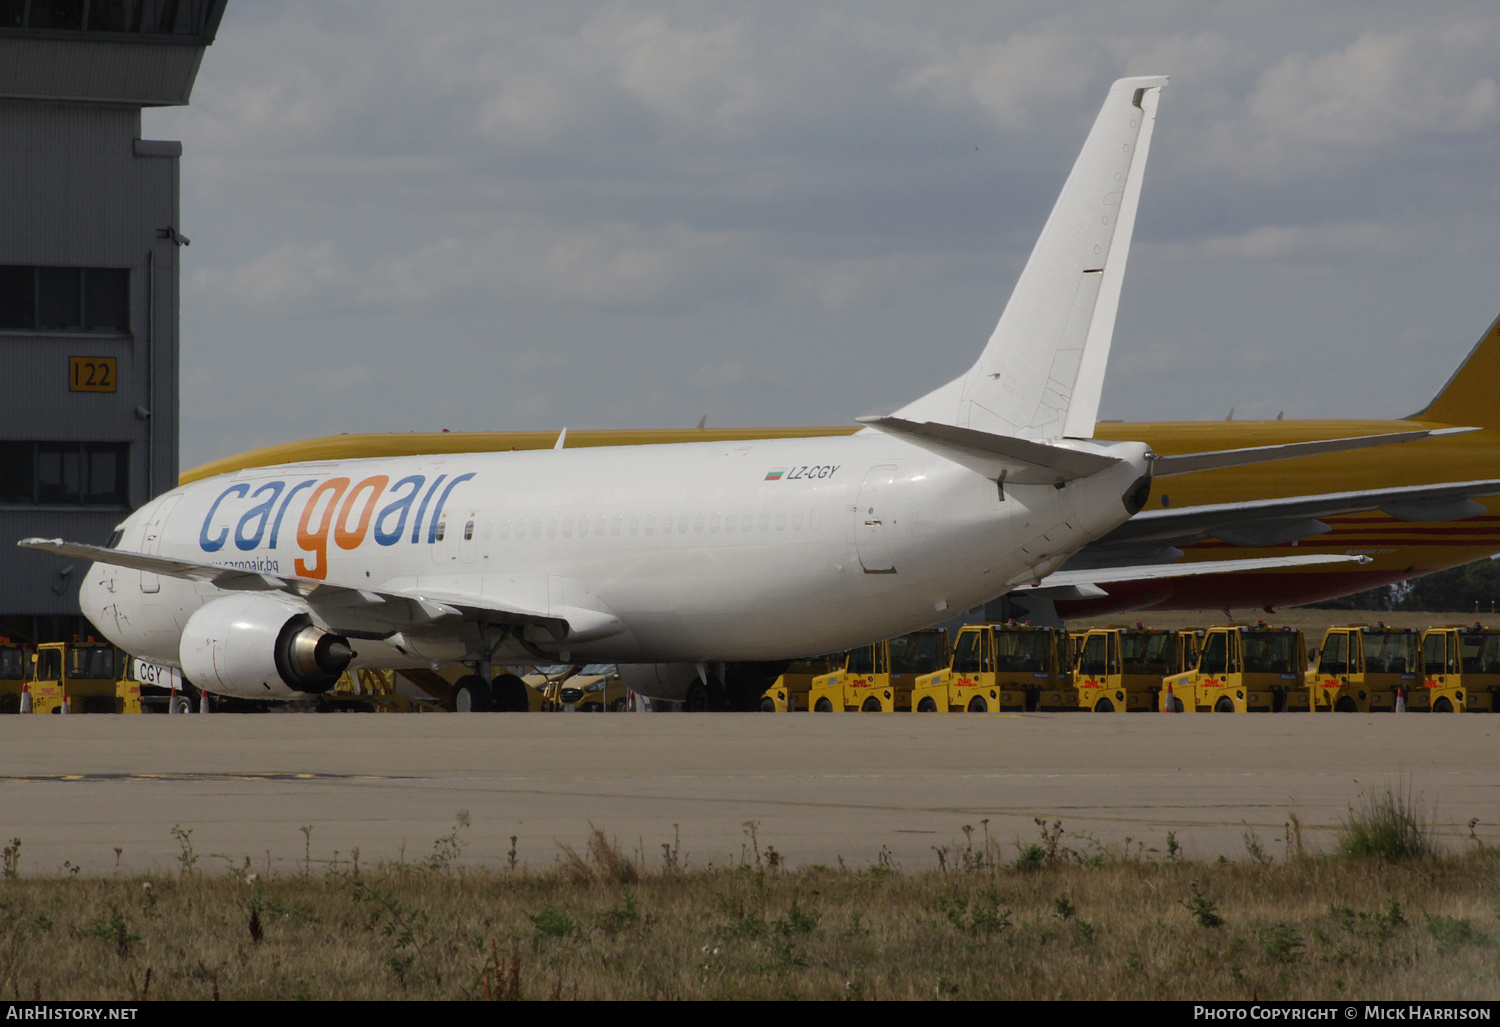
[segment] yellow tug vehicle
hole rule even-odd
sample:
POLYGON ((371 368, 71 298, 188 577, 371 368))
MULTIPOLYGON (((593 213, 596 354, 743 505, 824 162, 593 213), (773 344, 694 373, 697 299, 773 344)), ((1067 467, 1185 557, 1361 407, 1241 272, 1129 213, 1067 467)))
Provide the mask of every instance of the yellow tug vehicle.
POLYGON ((1303 633, 1291 627, 1273 627, 1259 621, 1253 626, 1223 626, 1206 629, 1195 668, 1163 679, 1158 708, 1166 712, 1280 712, 1299 708, 1307 710, 1303 633))
MULTIPOLYGON (((1453 626, 1431 628, 1423 633, 1424 672, 1422 691, 1428 691, 1427 678, 1431 677, 1434 683, 1454 690, 1462 701, 1462 709, 1467 712, 1500 712, 1500 629, 1486 628, 1477 622, 1465 627, 1453 626), (1428 641, 1441 634, 1444 638, 1443 662, 1446 669, 1448 652, 1458 652, 1458 672, 1450 675, 1446 670, 1433 676, 1426 673, 1426 659, 1430 643, 1435 659, 1437 643, 1428 641)), ((1426 707, 1441 712, 1430 698, 1426 707)), ((1454 699, 1444 694, 1437 697, 1454 699)))
POLYGON ((1422 658, 1420 683, 1407 697, 1406 710, 1421 712, 1461 712, 1481 706, 1493 709, 1497 684, 1500 680, 1500 653, 1496 650, 1500 637, 1476 625, 1470 628, 1442 627, 1429 629, 1422 634, 1422 658))
POLYGON ((20 712, 21 704, 21 696, 26 680, 26 675, 30 653, 24 644, 13 642, 10 638, 0 636, 0 714, 15 714, 20 712))
POLYGON ((1414 696, 1421 688, 1419 657, 1420 635, 1415 629, 1392 628, 1381 622, 1374 625, 1349 625, 1327 629, 1314 667, 1306 673, 1307 697, 1296 708, 1341 712, 1388 712, 1396 709, 1398 694, 1404 692, 1408 709, 1413 708, 1414 696))
POLYGON ((793 661, 763 695, 760 706, 762 712, 790 712, 811 710, 809 696, 813 682, 820 677, 845 668, 850 655, 848 651, 793 661))
POLYGON ((1096 712, 1153 712, 1159 709, 1159 695, 1165 677, 1189 670, 1195 664, 1200 632, 1195 629, 1169 630, 1147 628, 1138 623, 1133 627, 1095 628, 1073 636, 1077 654, 1074 678, 1080 708, 1096 712))
POLYGON ((30 689, 34 713, 141 713, 140 684, 127 674, 130 658, 111 644, 97 642, 91 638, 86 641, 40 643, 31 657, 30 689))
POLYGON ((955 642, 950 667, 917 678, 911 694, 911 708, 918 712, 1062 711, 1078 709, 1078 693, 1072 682, 1072 645, 1066 630, 1011 622, 962 626, 955 642))
POLYGON ((816 677, 811 682, 807 699, 813 712, 883 712, 910 711, 912 690, 919 676, 947 667, 949 660, 948 633, 943 629, 925 629, 850 650, 844 667, 816 677))

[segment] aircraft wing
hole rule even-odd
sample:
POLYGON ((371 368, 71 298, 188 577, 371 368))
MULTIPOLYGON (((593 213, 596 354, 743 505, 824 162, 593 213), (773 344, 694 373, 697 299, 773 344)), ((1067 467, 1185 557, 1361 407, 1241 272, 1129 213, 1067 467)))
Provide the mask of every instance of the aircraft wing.
POLYGON ((541 627, 558 640, 582 641, 605 637, 624 631, 622 621, 604 612, 571 606, 544 610, 493 595, 440 589, 408 588, 380 590, 350 587, 296 576, 271 574, 53 539, 28 538, 17 543, 21 547, 188 580, 205 582, 227 591, 278 591, 304 599, 336 629, 363 635, 370 624, 388 625, 392 631, 424 627, 440 621, 481 621, 485 623, 541 627))
POLYGON ((1175 455, 1157 456, 1153 462, 1152 473, 1155 478, 1345 451, 1418 441, 1428 438, 1467 433, 1480 430, 1476 427, 1453 427, 1440 429, 1422 429, 1373 435, 1175 455))
POLYGON ((1108 595, 1107 591, 1099 586, 1100 581, 1110 583, 1291 567, 1340 563, 1366 564, 1372 562, 1368 556, 1325 554, 1308 554, 1295 556, 1118 567, 1109 567, 1058 571, 1042 579, 1038 584, 1016 588, 1016 592, 1041 598, 1068 599, 1095 598, 1108 595))
POLYGON ((1438 522, 1458 520, 1478 515, 1486 509, 1471 498, 1500 495, 1500 478, 1366 490, 1143 511, 1075 556, 1066 566, 1067 570, 1112 566, 1119 567, 1180 557, 1173 547, 1212 537, 1243 546, 1272 546, 1315 536, 1331 529, 1320 518, 1378 510, 1396 518, 1414 522, 1438 522))

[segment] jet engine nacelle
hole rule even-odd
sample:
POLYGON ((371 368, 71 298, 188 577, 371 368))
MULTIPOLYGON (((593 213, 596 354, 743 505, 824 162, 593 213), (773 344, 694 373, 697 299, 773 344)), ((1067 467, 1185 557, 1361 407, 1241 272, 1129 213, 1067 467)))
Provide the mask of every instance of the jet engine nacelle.
POLYGON ((261 593, 233 595, 210 602, 193 613, 183 629, 179 652, 181 668, 186 677, 203 690, 249 698, 297 698, 329 691, 355 655, 347 639, 315 625, 305 604, 277 595, 261 593))
POLYGON ((618 668, 622 682, 629 690, 651 698, 681 701, 686 699, 689 688, 700 675, 696 664, 685 663, 664 664, 621 664, 618 668))

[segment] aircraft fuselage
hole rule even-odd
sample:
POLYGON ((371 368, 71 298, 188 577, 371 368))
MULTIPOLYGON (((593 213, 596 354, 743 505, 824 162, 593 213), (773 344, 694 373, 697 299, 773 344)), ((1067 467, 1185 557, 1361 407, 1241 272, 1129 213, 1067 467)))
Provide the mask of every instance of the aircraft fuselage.
MULTIPOLYGON (((1067 484, 1006 487, 900 440, 873 432, 852 437, 400 457, 258 467, 194 482, 155 500, 123 522, 117 548, 268 575, 380 592, 467 594, 535 610, 586 609, 617 618, 624 629, 589 641, 543 638, 499 649, 495 659, 527 660, 543 651, 575 661, 628 663, 775 660, 832 651, 921 627, 1044 575, 1075 550, 1129 518, 1122 497, 1145 471, 1144 446, 1112 446, 1110 454, 1129 457, 1113 469, 1067 484)), ((189 617, 228 592, 208 584, 98 563, 92 566, 81 593, 85 614, 119 646, 157 662, 176 667, 189 617)), ((476 656, 477 635, 436 625, 358 641, 358 666, 410 666, 476 656)), ((313 614, 340 631, 359 626, 360 611, 318 611, 313 614)))

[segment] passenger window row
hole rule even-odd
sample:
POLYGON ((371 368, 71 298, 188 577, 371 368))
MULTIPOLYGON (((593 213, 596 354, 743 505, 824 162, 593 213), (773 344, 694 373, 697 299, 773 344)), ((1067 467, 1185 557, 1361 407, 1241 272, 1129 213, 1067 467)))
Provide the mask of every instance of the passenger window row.
MULTIPOLYGON (((719 511, 654 515, 623 514, 503 519, 485 524, 484 538, 490 538, 492 531, 501 539, 541 538, 604 537, 736 533, 741 535, 775 531, 799 531, 816 525, 816 511, 798 511, 790 513, 726 514, 719 511)), ((472 520, 466 527, 465 539, 472 538, 472 520)))

